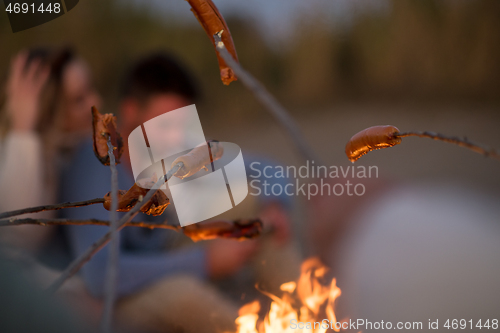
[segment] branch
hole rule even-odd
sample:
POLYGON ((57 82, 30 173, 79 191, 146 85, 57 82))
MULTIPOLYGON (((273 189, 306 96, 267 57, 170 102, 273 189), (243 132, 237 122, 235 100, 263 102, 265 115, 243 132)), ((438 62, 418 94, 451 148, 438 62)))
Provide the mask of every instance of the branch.
POLYGON ((114 154, 114 148, 111 142, 111 136, 108 135, 107 140, 108 154, 110 162, 111 176, 111 199, 110 222, 111 242, 106 274, 105 279, 105 292, 104 307, 101 324, 101 332, 106 333, 111 333, 112 324, 113 310, 116 298, 116 282, 118 278, 119 243, 119 236, 117 228, 118 190, 118 184, 116 162, 114 154))
MULTIPOLYGON (((109 226, 111 225, 109 221, 94 219, 81 220, 63 219, 40 219, 27 218, 23 219, 6 219, 0 220, 0 227, 12 226, 27 225, 51 226, 72 225, 88 225, 109 226)), ((177 231, 181 229, 181 227, 176 225, 172 225, 161 223, 137 222, 129 222, 125 224, 125 227, 140 227, 152 229, 160 228, 161 229, 168 229, 177 231)))
POLYGON ((307 143, 303 137, 301 132, 297 124, 290 114, 267 90, 264 86, 249 73, 241 67, 241 66, 230 54, 222 41, 222 36, 223 30, 213 35, 215 42, 217 51, 229 67, 233 70, 236 75, 243 83, 255 96, 261 103, 276 119, 281 126, 286 130, 302 157, 307 160, 319 162, 321 161, 316 155, 311 147, 307 143))
MULTIPOLYGON (((124 227, 139 227, 153 229, 166 229, 176 231, 181 231, 195 242, 202 240, 208 240, 220 238, 242 240, 255 238, 263 233, 269 233, 274 230, 270 229, 262 230, 262 222, 258 219, 250 219, 246 220, 237 220, 233 221, 217 220, 193 224, 183 227, 179 225, 173 225, 165 223, 135 222, 127 222, 124 227)), ((63 219, 38 219, 27 218, 21 219, 0 220, 0 227, 27 225, 52 226, 75 225, 88 225, 109 226, 111 225, 109 221, 94 219, 79 220, 63 219)))
POLYGON ((403 137, 413 136, 430 138, 436 140, 451 143, 459 146, 464 147, 488 157, 494 158, 500 160, 500 152, 480 145, 472 142, 466 138, 450 137, 437 133, 427 131, 421 132, 410 131, 401 133, 397 127, 390 125, 380 125, 367 128, 355 134, 347 143, 345 149, 345 153, 350 161, 354 162, 364 155, 371 151, 384 148, 392 147, 401 143, 403 137))
POLYGON ((500 152, 495 150, 469 141, 466 137, 462 138, 456 137, 450 137, 443 135, 439 133, 426 131, 422 132, 406 132, 395 135, 402 138, 411 136, 422 137, 430 138, 435 140, 442 141, 454 144, 463 147, 467 148, 477 153, 481 154, 485 156, 500 160, 500 152))
POLYGON ((2 213, 0 213, 0 219, 6 218, 10 217, 29 213, 33 213, 52 210, 58 210, 66 208, 70 208, 81 207, 100 203, 104 203, 104 198, 98 198, 94 199, 76 202, 69 202, 51 205, 46 205, 40 206, 21 209, 2 213))
MULTIPOLYGON (((83 253, 70 264, 63 272, 58 279, 51 284, 47 290, 48 292, 53 293, 57 291, 67 279, 71 277, 100 250, 109 242, 111 236, 111 232, 108 232, 93 244, 83 253)), ((156 182, 140 203, 137 204, 118 221, 117 227, 117 231, 121 230, 129 222, 135 217, 144 204, 148 203, 158 189, 167 181, 182 167, 182 163, 178 163, 156 182)))

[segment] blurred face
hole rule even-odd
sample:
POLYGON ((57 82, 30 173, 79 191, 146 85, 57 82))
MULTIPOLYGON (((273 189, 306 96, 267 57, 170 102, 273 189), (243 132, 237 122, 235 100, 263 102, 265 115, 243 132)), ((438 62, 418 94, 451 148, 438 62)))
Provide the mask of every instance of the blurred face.
MULTIPOLYGON (((126 100, 122 105, 123 123, 125 131, 124 133, 128 136, 129 133, 138 126, 151 119, 170 111, 192 104, 188 99, 176 94, 159 94, 151 97, 144 103, 140 103, 134 100, 126 100)), ((168 123, 164 125, 169 127, 168 123)), ((174 131, 175 127, 170 130, 174 131)), ((173 127, 177 126, 169 126, 173 127)))
POLYGON ((85 132, 91 129, 91 106, 95 106, 100 109, 101 99, 92 84, 88 67, 82 61, 78 60, 70 63, 63 73, 62 82, 64 98, 64 113, 63 130, 70 132, 85 132))
POLYGON ((186 106, 190 104, 188 100, 180 95, 174 94, 162 94, 151 97, 147 103, 144 106, 140 113, 142 117, 142 123, 148 120, 170 111, 186 106))
MULTIPOLYGON (((120 115, 121 125, 121 133, 124 139, 124 143, 128 146, 128 136, 134 129, 148 121, 163 114, 192 104, 188 99, 176 94, 159 94, 151 97, 145 102, 141 103, 133 98, 126 99, 122 102, 120 115)), ((183 132, 185 120, 183 116, 180 115, 176 117, 169 117, 168 123, 162 120, 158 119, 152 122, 148 130, 148 139, 152 142, 163 142, 162 147, 166 149, 170 146, 175 146, 183 137, 185 133, 183 132)), ((136 149, 133 147, 128 147, 124 152, 126 161, 129 149, 136 149)))

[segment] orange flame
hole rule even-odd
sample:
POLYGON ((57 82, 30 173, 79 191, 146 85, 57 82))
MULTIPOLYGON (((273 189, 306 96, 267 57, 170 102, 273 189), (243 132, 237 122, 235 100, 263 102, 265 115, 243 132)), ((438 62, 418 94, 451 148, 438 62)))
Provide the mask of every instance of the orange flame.
POLYGON ((321 323, 323 319, 327 319, 331 323, 337 323, 334 307, 335 300, 341 295, 341 291, 336 285, 335 278, 327 286, 322 282, 328 269, 316 258, 309 258, 302 264, 300 277, 297 283, 292 281, 281 285, 281 289, 284 293, 281 298, 266 292, 261 291, 272 299, 270 309, 264 320, 259 322, 260 305, 258 301, 247 304, 240 309, 239 316, 236 320, 237 328, 237 333, 325 333, 328 326, 338 332, 334 325, 313 325, 316 323, 321 323), (312 324, 301 329, 297 325, 293 326, 292 323, 298 324, 299 322, 312 324))

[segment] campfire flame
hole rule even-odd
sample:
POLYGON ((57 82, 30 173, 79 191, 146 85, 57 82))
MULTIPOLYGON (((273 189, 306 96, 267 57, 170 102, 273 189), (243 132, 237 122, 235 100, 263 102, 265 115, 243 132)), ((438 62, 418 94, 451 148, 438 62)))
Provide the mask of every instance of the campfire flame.
MULTIPOLYGON (((297 282, 288 282, 280 285, 284 295, 280 298, 272 294, 262 291, 266 295, 272 299, 270 309, 263 321, 259 321, 260 302, 256 301, 244 305, 239 312, 239 316, 236 320, 237 328, 237 333, 323 333, 327 331, 324 325, 316 325, 316 327, 300 329, 291 327, 291 323, 320 322, 324 319, 328 319, 332 323, 337 323, 334 307, 335 300, 341 295, 341 291, 336 285, 335 279, 326 285, 323 281, 328 269, 316 258, 309 258, 302 264, 300 277, 297 282)), ((336 332, 340 331, 333 327, 336 332)))

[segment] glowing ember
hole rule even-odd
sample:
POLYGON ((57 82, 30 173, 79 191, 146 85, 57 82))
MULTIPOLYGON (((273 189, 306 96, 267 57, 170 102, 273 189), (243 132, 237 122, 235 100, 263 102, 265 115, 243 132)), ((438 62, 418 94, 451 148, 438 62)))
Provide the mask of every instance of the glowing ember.
MULTIPOLYGON (((263 321, 259 321, 260 305, 258 301, 247 304, 241 308, 236 323, 238 328, 237 333, 322 333, 327 331, 326 325, 319 325, 325 318, 332 323, 337 323, 334 307, 335 300, 340 296, 341 291, 336 285, 335 278, 328 285, 323 283, 327 269, 317 258, 310 258, 303 263, 301 269, 301 275, 297 283, 293 282, 284 283, 280 288, 284 293, 281 298, 263 291, 263 293, 272 299, 270 310, 263 321), (314 324, 301 329, 297 326, 298 322, 314 324)), ((332 327, 336 332, 340 331, 332 327)))

